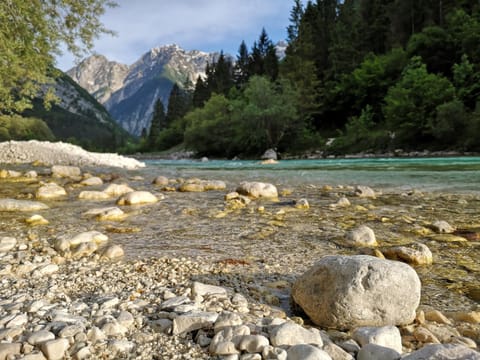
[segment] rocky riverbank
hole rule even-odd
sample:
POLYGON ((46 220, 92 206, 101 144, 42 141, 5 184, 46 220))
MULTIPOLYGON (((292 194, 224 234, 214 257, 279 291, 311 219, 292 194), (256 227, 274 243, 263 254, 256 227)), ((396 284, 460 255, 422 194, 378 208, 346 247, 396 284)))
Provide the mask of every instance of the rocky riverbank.
POLYGON ((142 163, 134 159, 110 153, 94 153, 86 151, 80 147, 75 145, 60 142, 52 143, 53 142, 30 140, 32 141, 9 141, 0 143, 0 163, 8 164, 31 163, 36 162, 47 165, 62 165, 85 166, 97 166, 116 167, 130 169, 140 168, 146 166, 142 163))
MULTIPOLYGON (((471 305, 448 311, 420 302, 420 291, 431 291, 432 283, 420 284, 419 276, 425 281, 431 263, 437 261, 446 244, 477 251, 479 234, 472 230, 459 232, 457 226, 464 228, 449 209, 450 219, 430 222, 419 217, 434 210, 437 216, 444 213, 440 199, 435 199, 436 209, 430 209, 432 202, 420 194, 401 194, 405 211, 395 213, 393 206, 396 196, 383 195, 367 187, 348 188, 340 187, 309 188, 311 198, 291 198, 296 189, 277 189, 274 185, 255 182, 239 182, 234 188, 222 181, 166 178, 144 179, 135 174, 125 177, 110 173, 89 174, 80 168, 58 166, 15 169, 11 167, 0 170, 0 359, 283 359, 463 359, 479 359, 480 309, 471 305), (142 244, 142 226, 154 226, 159 242, 170 226, 166 218, 176 216, 175 233, 179 232, 185 249, 201 248, 208 256, 191 256, 191 250, 165 251, 161 257, 131 257, 128 252, 142 244), (188 238, 195 226, 212 228, 223 236, 226 229, 248 241, 242 249, 229 248, 229 241, 212 252, 207 245, 198 245, 188 238), (280 233, 295 232, 297 228, 315 238, 335 234, 333 242, 315 246, 305 240, 290 244, 285 243, 280 233), (387 236, 379 229, 384 223, 389 232, 417 234, 429 244, 400 241, 394 246, 381 247, 387 236), (305 311, 292 312, 284 298, 293 286, 295 302, 305 311), (321 273, 311 267, 311 259, 320 260, 321 273), (339 321, 338 307, 343 309, 348 323, 339 321), (313 313, 308 301, 318 301, 314 307, 322 313, 313 313), (245 222, 245 229, 238 227, 237 216, 245 222), (310 278, 310 274, 319 274, 327 278, 310 278), (363 304, 354 314, 354 304, 363 304)), ((475 263, 464 262, 465 267, 477 272, 475 263)), ((466 199, 456 198, 457 203, 467 208, 466 199)), ((423 300, 432 300, 434 292, 423 300)))

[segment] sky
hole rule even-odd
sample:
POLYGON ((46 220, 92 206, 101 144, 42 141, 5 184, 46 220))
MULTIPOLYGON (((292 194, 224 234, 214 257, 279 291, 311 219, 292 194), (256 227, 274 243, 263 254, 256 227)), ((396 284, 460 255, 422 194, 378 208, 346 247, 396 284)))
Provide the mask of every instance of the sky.
MULTIPOLYGON (((116 36, 105 35, 96 40, 93 53, 104 55, 110 60, 130 65, 152 48, 175 43, 186 50, 199 50, 207 52, 220 51, 236 56, 242 39, 250 49, 264 27, 271 40, 275 43, 286 38, 286 28, 289 24, 289 17, 294 1, 290 0, 116 0, 118 7, 108 9, 101 20, 107 28, 116 32, 116 36)), ((72 55, 66 53, 57 59, 57 66, 62 70, 66 71, 75 65, 75 60, 72 55)))

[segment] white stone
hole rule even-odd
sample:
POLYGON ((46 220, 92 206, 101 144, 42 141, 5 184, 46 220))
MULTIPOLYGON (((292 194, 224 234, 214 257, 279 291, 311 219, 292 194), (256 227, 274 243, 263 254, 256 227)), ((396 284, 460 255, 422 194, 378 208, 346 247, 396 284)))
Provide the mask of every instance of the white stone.
POLYGON ((27 341, 28 343, 32 345, 36 345, 48 341, 53 340, 55 339, 55 335, 51 332, 46 330, 40 330, 35 332, 34 332, 28 336, 27 341))
POLYGON ((449 359, 462 360, 480 360, 480 353, 474 350, 462 345, 450 344, 435 344, 431 345, 427 345, 422 348, 401 359, 404 360, 445 360, 449 359))
POLYGON ((218 317, 214 325, 214 332, 216 333, 226 327, 230 327, 237 326, 242 324, 242 320, 239 314, 230 312, 222 312, 218 317))
POLYGON ((11 250, 16 246, 17 242, 16 238, 12 237, 4 237, 0 238, 0 253, 5 252, 7 252, 11 250))
POLYGON ((169 183, 169 179, 167 177, 163 176, 158 176, 153 180, 153 184, 161 186, 167 186, 169 183))
POLYGON ((77 167, 73 166, 57 165, 55 165, 51 167, 52 176, 59 177, 68 177, 72 178, 79 177, 81 174, 81 169, 77 167))
POLYGON ((249 353, 261 353, 265 347, 269 345, 269 339, 262 335, 246 335, 248 336, 243 336, 239 343, 238 348, 240 350, 245 351, 249 353))
POLYGON ((456 229, 447 222, 442 220, 440 221, 435 221, 432 225, 433 230, 438 233, 453 233, 455 230, 456 229))
POLYGON ((401 354, 402 352, 402 341, 400 332, 398 328, 394 326, 386 326, 382 327, 361 327, 354 330, 352 334, 352 338, 356 341, 362 346, 364 346, 367 344, 374 344, 385 347, 390 348, 401 354))
POLYGON ((354 357, 339 346, 332 342, 331 342, 324 344, 323 349, 323 350, 328 353, 333 360, 355 360, 354 357))
POLYGON ((21 359, 24 360, 47 360, 43 353, 39 352, 34 352, 36 353, 32 353, 24 355, 21 359))
POLYGON ((59 266, 55 264, 47 264, 36 268, 32 273, 33 278, 37 277, 41 277, 51 275, 59 271, 59 266))
POLYGON ((357 246, 374 246, 378 245, 377 243, 375 234, 373 230, 367 226, 362 225, 353 229, 347 234, 347 238, 350 244, 357 246))
POLYGON ((332 360, 332 358, 324 351, 314 346, 306 344, 300 344, 292 346, 288 349, 287 354, 287 359, 290 360, 332 360))
POLYGON ((249 196, 253 198, 258 198, 262 197, 267 198, 274 198, 274 199, 278 198, 278 193, 277 188, 273 185, 268 183, 256 182, 242 182, 236 190, 239 194, 249 196))
POLYGON ((268 360, 287 360, 287 351, 281 348, 275 347, 274 347, 270 345, 264 348, 262 352, 263 359, 268 360))
POLYGON ((123 195, 117 200, 117 204, 120 205, 130 205, 149 204, 158 202, 159 199, 154 195, 151 193, 147 191, 134 191, 123 195))
POLYGON ((292 289, 292 296, 295 301, 317 325, 324 327, 346 329, 363 326, 407 325, 415 319, 416 311, 420 301, 420 280, 415 270, 408 265, 400 262, 381 259, 375 257, 363 255, 348 256, 334 255, 324 257, 309 270, 297 279, 292 289))
POLYGON ((357 360, 398 360, 402 357, 398 352, 390 348, 371 343, 369 343, 361 348, 357 355, 357 360))
POLYGON ((323 346, 323 341, 319 331, 315 328, 307 329, 291 321, 289 321, 277 326, 270 329, 270 340, 272 345, 277 347, 286 346, 291 346, 299 344, 314 344, 319 346, 323 346))
POLYGON ((18 355, 21 353, 22 344, 20 343, 0 343, 0 359, 10 359, 12 358, 9 356, 18 355))
POLYGON ((355 195, 359 197, 366 198, 375 198, 376 196, 375 192, 370 187, 366 186, 363 186, 359 185, 361 186, 356 186, 355 191, 355 195))
POLYGON ((124 326, 120 324, 117 320, 114 319, 104 324, 101 329, 103 333, 107 336, 111 336, 122 335, 126 333, 127 333, 128 329, 124 326))
POLYGON ((44 210, 49 208, 47 205, 36 201, 22 200, 10 199, 6 198, 4 199, 0 199, 0 211, 24 211, 26 212, 31 211, 35 211, 44 210))
POLYGON ((69 239, 70 246, 76 246, 82 243, 89 243, 91 242, 99 244, 108 241, 108 236, 105 235, 97 231, 87 231, 89 232, 84 232, 76 235, 73 237, 69 239))
POLYGON ((73 337, 79 333, 83 332, 85 330, 83 326, 79 324, 74 324, 72 325, 68 325, 63 328, 59 331, 58 336, 61 338, 66 338, 73 337))
POLYGON ((134 349, 135 345, 132 341, 124 340, 113 340, 108 343, 108 348, 111 352, 115 353, 117 352, 124 353, 128 353, 132 351, 134 349))
POLYGON ((103 192, 111 196, 120 196, 130 192, 131 192, 135 191, 126 184, 109 184, 106 189, 103 190, 103 192))
POLYGON ((6 323, 5 328, 12 328, 21 327, 24 325, 28 323, 28 318, 27 314, 21 313, 22 314, 15 315, 13 319, 12 319, 6 323))
POLYGON ((118 245, 115 244, 111 244, 106 247, 102 253, 101 257, 105 259, 110 259, 110 260, 119 258, 124 256, 124 251, 122 247, 118 245))
POLYGON ((87 333, 87 337, 91 342, 95 344, 95 343, 100 342, 106 339, 106 335, 105 334, 102 330, 95 326, 93 326, 87 333))
POLYGON ((204 297, 208 295, 227 295, 227 290, 223 287, 206 284, 205 284, 198 282, 194 282, 192 286, 192 296, 195 297, 200 296, 204 297))
POLYGON ((103 181, 101 178, 97 177, 90 177, 86 179, 85 179, 80 182, 81 185, 88 186, 96 186, 103 185, 103 181))
POLYGON ((64 188, 55 183, 48 183, 38 188, 36 192, 36 198, 41 199, 53 199, 65 196, 67 195, 67 193, 64 188))
POLYGON ((112 197, 109 194, 101 191, 81 191, 78 196, 79 199, 86 200, 108 200, 112 197))
POLYGON ((201 329, 213 326, 218 317, 218 313, 210 312, 192 312, 181 315, 177 317, 173 320, 173 327, 172 334, 176 335, 201 329))
POLYGON ((49 360, 59 360, 63 359, 66 351, 69 347, 69 340, 61 338, 61 339, 51 340, 41 344, 41 349, 43 353, 47 358, 49 360))

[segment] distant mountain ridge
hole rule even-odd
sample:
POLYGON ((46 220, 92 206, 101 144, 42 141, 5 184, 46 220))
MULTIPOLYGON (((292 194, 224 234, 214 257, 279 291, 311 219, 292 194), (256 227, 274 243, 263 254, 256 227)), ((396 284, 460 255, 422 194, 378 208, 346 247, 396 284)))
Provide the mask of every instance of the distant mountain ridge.
POLYGON ((205 70, 207 63, 213 63, 218 57, 220 53, 207 53, 196 50, 187 51, 176 45, 167 45, 154 48, 143 55, 133 64, 129 66, 108 60, 105 56, 95 55, 88 57, 77 66, 67 71, 69 76, 105 106, 115 120, 125 129, 132 134, 139 136, 144 128, 148 129, 156 100, 160 98, 166 106, 173 83, 184 84, 189 83, 194 85, 199 75, 205 75, 205 70))

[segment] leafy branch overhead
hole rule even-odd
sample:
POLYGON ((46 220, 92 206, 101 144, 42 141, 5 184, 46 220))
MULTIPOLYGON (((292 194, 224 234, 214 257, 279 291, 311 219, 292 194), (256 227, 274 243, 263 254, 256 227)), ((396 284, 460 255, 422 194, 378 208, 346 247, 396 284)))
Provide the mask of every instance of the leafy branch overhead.
MULTIPOLYGON (((0 114, 19 112, 31 107, 31 101, 38 93, 42 85, 47 84, 50 80, 55 62, 54 58, 65 48, 79 58, 93 47, 93 41, 101 34, 112 33, 103 26, 99 19, 106 9, 115 6, 114 2, 107 0, 5 0, 0 2, 0 114)), ((53 98, 52 93, 47 93, 46 101, 50 102, 53 98)))

